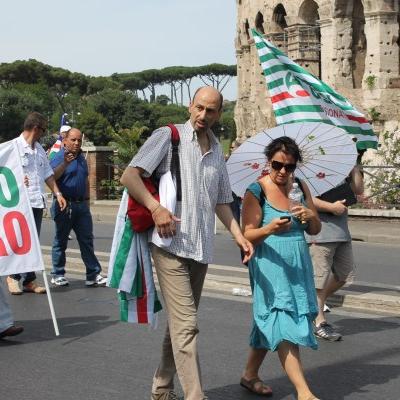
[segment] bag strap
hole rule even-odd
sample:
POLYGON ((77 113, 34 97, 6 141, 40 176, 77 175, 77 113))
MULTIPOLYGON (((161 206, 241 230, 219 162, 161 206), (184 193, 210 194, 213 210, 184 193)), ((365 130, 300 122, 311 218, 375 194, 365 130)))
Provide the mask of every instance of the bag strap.
POLYGON ((259 182, 257 182, 260 187, 260 196, 259 203, 261 208, 262 208, 265 202, 265 200, 267 197, 264 191, 264 190, 259 182))
POLYGON ((303 194, 304 200, 306 197, 306 195, 304 190, 303 185, 301 181, 298 177, 294 177, 296 178, 294 179, 296 183, 297 183, 303 194))
POLYGON ((177 201, 182 201, 181 182, 180 165, 179 156, 179 152, 180 136, 178 130, 174 124, 168 124, 167 126, 171 129, 171 133, 172 153, 170 168, 172 175, 175 177, 177 186, 177 201))

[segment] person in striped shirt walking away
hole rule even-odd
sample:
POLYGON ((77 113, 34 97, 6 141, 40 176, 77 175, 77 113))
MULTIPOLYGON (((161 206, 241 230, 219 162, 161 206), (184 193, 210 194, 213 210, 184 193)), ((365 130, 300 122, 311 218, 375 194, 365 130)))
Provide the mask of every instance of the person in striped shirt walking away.
POLYGON ((184 124, 176 125, 180 135, 179 153, 182 201, 178 201, 174 215, 154 199, 142 182, 141 177, 154 174, 158 177, 169 170, 171 155, 171 131, 169 127, 163 127, 156 130, 140 149, 122 175, 121 182, 128 190, 129 194, 150 210, 159 236, 163 238, 173 237, 169 247, 150 246, 158 279, 168 316, 168 323, 163 343, 161 361, 154 375, 151 400, 168 400, 177 399, 174 389, 174 375, 178 375, 186 400, 206 400, 202 387, 197 347, 197 340, 199 329, 197 323, 197 310, 208 265, 212 261, 215 215, 223 222, 245 254, 244 262, 252 256, 253 250, 251 243, 244 238, 230 208, 232 197, 223 153, 220 145, 210 128, 221 117, 223 96, 213 87, 202 87, 197 90, 189 107, 190 119, 184 124))

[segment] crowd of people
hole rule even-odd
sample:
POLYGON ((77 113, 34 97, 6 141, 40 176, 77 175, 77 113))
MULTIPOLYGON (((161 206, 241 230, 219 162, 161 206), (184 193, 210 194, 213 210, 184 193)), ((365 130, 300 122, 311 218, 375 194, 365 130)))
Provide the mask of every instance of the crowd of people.
MULTIPOLYGON (((70 232, 74 230, 79 244, 83 260, 86 267, 86 286, 105 286, 106 278, 101 275, 101 267, 94 253, 93 242, 93 227, 89 204, 88 168, 85 158, 81 155, 82 135, 78 129, 62 126, 60 132, 63 137, 63 145, 51 162, 39 141, 47 129, 47 121, 44 116, 36 112, 31 112, 25 120, 23 132, 15 140, 21 159, 24 177, 24 181, 28 194, 38 236, 40 235, 43 212, 46 206, 46 195, 44 185, 46 184, 53 195, 51 214, 55 224, 55 236, 52 249, 52 283, 57 286, 69 285, 64 275, 66 260, 65 253, 70 232)), ((46 293, 46 289, 37 282, 36 273, 32 271, 24 274, 14 274, 6 277, 7 286, 11 295, 19 295, 26 293, 42 294, 46 293)), ((14 325, 11 311, 2 287, 0 283, 0 337, 13 336, 22 333, 23 327, 14 325)))
MULTIPOLYGON (((173 380, 177 373, 186 400, 206 400, 202 384, 197 343, 199 331, 197 313, 208 265, 212 261, 215 214, 222 221, 242 251, 244 263, 248 264, 253 300, 253 325, 251 329, 249 355, 240 380, 240 386, 258 395, 271 396, 273 391, 258 374, 268 350, 277 352, 283 367, 296 390, 298 400, 318 400, 307 384, 300 357, 299 346, 318 348, 317 337, 332 341, 340 340, 341 336, 326 320, 323 308, 327 297, 351 280, 354 273, 354 264, 347 219, 347 208, 343 201, 329 202, 312 197, 305 181, 299 181, 303 195, 302 201, 291 209, 288 194, 293 183, 297 163, 301 161, 301 153, 295 141, 286 137, 275 139, 264 149, 270 173, 248 187, 242 202, 238 199, 231 205, 233 199, 222 149, 211 128, 221 117, 223 98, 221 93, 212 87, 202 87, 197 90, 189 107, 190 118, 186 123, 176 125, 180 136, 179 158, 180 162, 181 198, 173 212, 162 206, 144 186, 142 178, 152 176, 160 177, 169 169, 172 151, 170 130, 167 126, 156 129, 139 150, 123 173, 121 181, 133 198, 150 210, 159 237, 172 239, 168 248, 149 244, 167 315, 167 325, 161 351, 161 360, 154 374, 151 395, 152 400, 177 400, 173 380)), ((62 149, 49 164, 38 141, 46 127, 44 118, 34 112, 29 116, 19 140, 34 161, 24 166, 32 202, 39 234, 43 203, 41 185, 45 182, 54 194, 51 213, 56 229, 52 253, 52 284, 60 286, 69 284, 65 276, 65 252, 70 231, 75 230, 86 268, 86 285, 102 285, 106 282, 93 249, 93 229, 89 206, 88 174, 86 161, 81 153, 82 133, 74 127, 65 132, 62 149), (37 171, 37 156, 43 160, 42 169, 37 171)), ((0 337, 18 334, 22 328, 14 325, 4 294, 0 289, 0 337)), ((363 184, 360 169, 355 166, 348 179, 354 194, 362 194, 363 184)), ((24 291, 43 293, 32 274, 26 274, 22 283, 24 291)), ((20 276, 7 277, 11 293, 18 292, 20 276)))

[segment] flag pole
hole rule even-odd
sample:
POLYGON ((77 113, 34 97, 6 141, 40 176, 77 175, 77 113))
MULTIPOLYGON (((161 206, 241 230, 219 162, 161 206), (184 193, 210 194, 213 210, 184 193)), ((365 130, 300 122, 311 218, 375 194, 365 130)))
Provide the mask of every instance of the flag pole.
POLYGON ((51 294, 46 273, 47 272, 43 269, 42 274, 43 272, 43 279, 45 286, 51 315, 55 332, 55 335, 58 336, 60 335, 57 321, 55 313, 51 294))

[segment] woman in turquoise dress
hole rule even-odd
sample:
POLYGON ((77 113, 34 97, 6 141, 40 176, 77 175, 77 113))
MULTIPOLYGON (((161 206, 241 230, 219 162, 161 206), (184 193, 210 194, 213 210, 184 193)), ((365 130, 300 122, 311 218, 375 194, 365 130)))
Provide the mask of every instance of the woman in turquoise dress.
POLYGON ((301 162, 301 155, 296 142, 286 136, 274 140, 268 145, 265 151, 268 160, 270 173, 251 185, 244 196, 242 217, 244 236, 256 246, 254 255, 248 264, 253 295, 253 327, 250 337, 250 350, 247 363, 240 382, 242 386, 255 393, 266 396, 272 395, 272 389, 263 383, 259 376, 258 372, 268 350, 277 351, 281 362, 290 380, 296 388, 298 400, 306 400, 317 399, 310 390, 305 379, 299 353, 299 345, 317 349, 317 343, 313 333, 313 322, 318 312, 312 265, 307 244, 304 237, 304 231, 312 235, 317 234, 322 228, 308 188, 304 182, 299 182, 303 192, 303 201, 291 209, 288 195, 293 183, 293 175, 297 162, 301 162))

